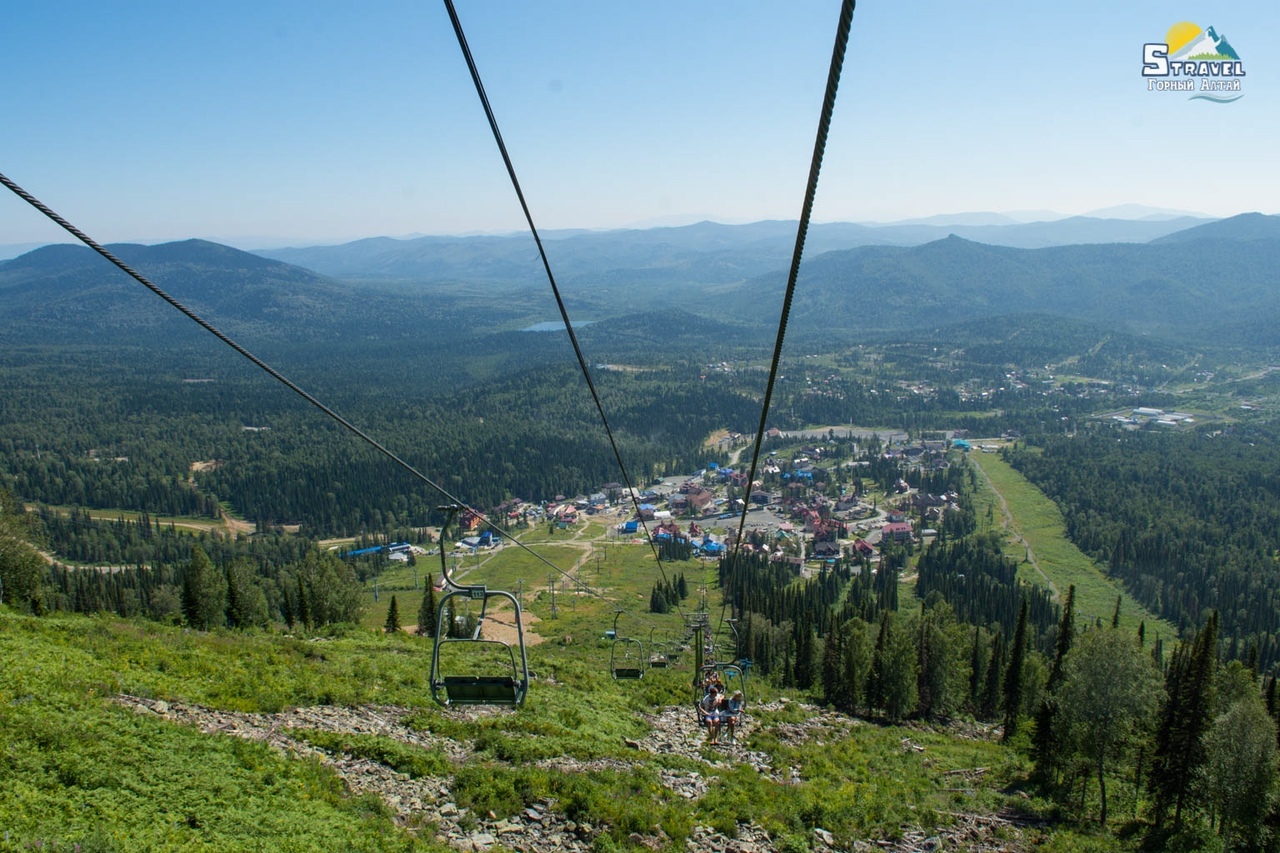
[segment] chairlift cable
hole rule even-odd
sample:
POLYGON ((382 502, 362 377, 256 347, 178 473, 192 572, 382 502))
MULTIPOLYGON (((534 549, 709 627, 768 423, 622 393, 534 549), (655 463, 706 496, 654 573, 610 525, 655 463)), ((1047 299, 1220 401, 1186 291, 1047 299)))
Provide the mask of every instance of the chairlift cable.
MULTIPOLYGON (((444 0, 455 34, 492 133, 536 246, 562 320, 586 384, 591 394, 640 523, 649 542, 664 582, 669 584, 660 552, 640 511, 639 497, 627 470, 601 401, 554 275, 544 246, 534 221, 500 130, 452 0, 444 0)), ((678 600, 675 608, 683 617, 683 611, 678 600)))
MULTIPOLYGON (((292 381, 224 333, 218 328, 152 282, 4 174, 0 172, 0 183, 70 234, 239 354, 379 452, 411 475, 435 490, 447 499, 474 514, 497 533, 508 535, 480 513, 375 439, 363 430, 292 381)), ((508 536, 512 542, 555 571, 569 578, 593 595, 607 602, 612 603, 607 597, 593 590, 579 579, 569 574, 516 538, 508 536)))
MULTIPOLYGON (((814 147, 802 210, 778 327, 777 336, 756 436, 746 488, 746 495, 730 565, 736 565, 743 541, 746 515, 750 504, 750 494, 756 473, 771 401, 799 271, 832 117, 844 59, 847 47, 856 0, 843 0, 814 147)), ((723 604, 719 623, 723 624, 725 605, 723 604)))

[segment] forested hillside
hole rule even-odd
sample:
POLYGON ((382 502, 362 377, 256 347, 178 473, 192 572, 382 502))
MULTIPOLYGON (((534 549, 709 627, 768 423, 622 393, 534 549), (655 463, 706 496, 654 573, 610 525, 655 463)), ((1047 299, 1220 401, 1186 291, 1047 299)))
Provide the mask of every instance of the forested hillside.
MULTIPOLYGON (((1011 313, 1040 312, 1101 323, 1134 332, 1145 332, 1209 342, 1203 327, 1237 319, 1245 312, 1275 313, 1273 271, 1280 256, 1280 239, 1248 240, 1194 239, 1148 244, 1121 244, 1066 246, 1031 250, 984 245, 952 237, 915 248, 869 247, 825 254, 807 261, 798 284, 805 297, 797 302, 793 321, 800 329, 835 323, 839 328, 905 329, 1011 313), (1219 300, 1209 281, 1231 281, 1231 300, 1219 300)), ((780 273, 754 279, 728 295, 739 297, 735 313, 745 314, 748 299, 778 301, 786 277, 780 273)))
POLYGON ((1012 464, 1057 501, 1063 511, 1069 536, 1082 550, 1096 558, 1145 605, 1186 631, 1203 623, 1209 611, 1218 611, 1229 658, 1250 657, 1269 669, 1280 657, 1280 440, 1273 425, 1199 433, 1119 432, 1103 429, 1068 437, 1034 436, 1007 455, 1012 464))

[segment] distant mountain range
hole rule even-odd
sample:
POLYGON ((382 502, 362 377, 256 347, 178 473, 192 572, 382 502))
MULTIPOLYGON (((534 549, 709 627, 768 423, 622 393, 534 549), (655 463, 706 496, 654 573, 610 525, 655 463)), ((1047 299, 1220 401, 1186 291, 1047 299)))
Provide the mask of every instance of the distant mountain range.
MULTIPOLYGON (((1233 343, 1231 330, 1262 317, 1280 318, 1280 218, 1253 214, 1217 222, 1150 243, 1058 246, 1040 249, 1020 249, 975 243, 955 236, 918 247, 868 247, 824 254, 802 266, 792 321, 798 327, 914 329, 1024 312, 1056 315, 1114 327, 1221 344, 1233 343)), ((784 275, 773 272, 721 294, 734 316, 750 314, 749 303, 775 304, 781 299, 784 275)))
MULTIPOLYGON (((1280 315, 1280 217, 1246 214, 1169 233, 1176 221, 1126 223, 1155 233, 1152 241, 1023 248, 985 244, 954 234, 919 246, 869 245, 831 250, 874 229, 857 225, 817 226, 810 234, 792 318, 794 334, 849 338, 871 330, 899 331, 1029 312, 1093 322, 1104 326, 1216 342, 1279 343, 1280 315)), ((472 341, 477 335, 514 334, 527 325, 557 319, 531 240, 518 237, 428 238, 400 241, 379 238, 340 246, 275 253, 320 265, 327 274, 196 239, 157 246, 120 245, 112 249, 175 296, 216 321, 282 345, 306 342, 415 340, 472 341)), ((548 248, 574 317, 606 348, 611 341, 607 330, 625 330, 630 349, 664 338, 663 317, 683 318, 664 325, 695 328, 693 317, 712 322, 695 334, 725 335, 736 328, 756 339, 776 321, 795 226, 784 221, 739 226, 705 223, 679 228, 573 235, 550 241, 548 248)), ((9 341, 137 340, 139 335, 168 340, 202 332, 84 247, 48 246, 0 264, 0 336, 9 341)), ((1077 219, 1017 226, 1025 236, 1052 225, 1114 231, 1114 223, 1077 219)))
MULTIPOLYGON (((613 279, 626 272, 643 282, 655 268, 683 272, 690 281, 726 283, 788 266, 795 239, 796 222, 766 221, 743 225, 726 225, 710 222, 678 227, 543 235, 555 273, 566 280, 603 277, 613 279)), ((543 272, 530 234, 512 236, 373 238, 340 245, 261 251, 257 254, 337 277, 399 279, 426 281, 466 280, 531 284, 541 281, 543 272)), ((806 257, 867 245, 920 245, 953 235, 977 242, 1024 248, 1037 248, 1067 244, 1144 242, 1213 220, 1188 217, 1137 220, 1072 217, 1051 221, 1020 223, 996 214, 958 214, 972 224, 919 222, 884 225, 837 223, 812 225, 807 235, 806 257)))

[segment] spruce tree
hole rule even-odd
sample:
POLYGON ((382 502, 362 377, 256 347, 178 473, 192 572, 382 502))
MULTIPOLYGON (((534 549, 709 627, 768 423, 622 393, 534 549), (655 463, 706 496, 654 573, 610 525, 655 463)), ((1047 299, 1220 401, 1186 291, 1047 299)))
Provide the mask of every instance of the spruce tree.
POLYGON ((230 566, 226 566, 224 573, 227 591, 226 604, 226 614, 227 624, 233 628, 239 628, 244 626, 242 619, 244 606, 241 600, 241 591, 232 575, 230 566))
POLYGON ((300 572, 296 578, 297 596, 296 617, 298 622, 303 626, 304 630, 310 630, 313 624, 312 611, 307 588, 300 572))
POLYGON ((1213 702, 1214 673, 1217 661, 1218 613, 1212 610, 1204 628, 1198 633, 1190 647, 1180 643, 1167 674, 1165 703, 1161 710, 1151 771, 1148 783, 1156 797, 1155 813, 1157 824, 1162 823, 1171 806, 1174 811, 1174 827, 1179 827, 1193 784, 1200 776, 1206 757, 1205 734, 1210 725, 1213 702))
POLYGON ((428 572, 426 589, 419 610, 418 617, 417 634, 421 636, 435 637, 436 631, 437 608, 432 575, 428 572))
POLYGON ((401 629, 399 617, 397 598, 393 593, 390 603, 384 627, 384 631, 389 634, 393 634, 398 633, 401 629))
POLYGON ((1005 642, 1002 633, 997 632, 993 640, 990 660, 988 664, 980 711, 981 718, 987 720, 995 720, 1002 703, 1001 685, 1005 662, 1005 642))
POLYGON ((883 708, 885 699, 885 671, 887 667, 890 611, 884 611, 881 617, 879 629, 873 654, 871 671, 868 679, 867 694, 867 704, 873 708, 883 708))
POLYGON ((197 545, 193 550, 191 559, 184 576, 182 600, 183 613, 189 625, 199 630, 208 630, 222 625, 225 619, 226 585, 222 574, 213 566, 205 552, 197 545))
POLYGON ((1063 664, 1074 640, 1074 609, 1075 587, 1070 585, 1058 631, 1054 657, 1045 693, 1036 714, 1036 726, 1033 738, 1034 757, 1037 775, 1044 781, 1055 780, 1060 764, 1061 732, 1056 731, 1057 705, 1056 691, 1061 684, 1063 675, 1063 664))
POLYGON ((865 705, 866 685, 871 664, 872 650, 870 646, 870 625, 859 619, 845 625, 844 640, 842 691, 843 710, 850 714, 857 713, 859 709, 865 705))
POLYGON ((459 638, 464 636, 458 625, 456 609, 454 603, 454 598, 447 598, 445 605, 445 636, 451 638, 459 638))
POLYGON ((814 631, 810 617, 806 613, 796 622, 795 637, 796 654, 794 668, 795 687, 806 691, 812 687, 814 680, 814 631))
POLYGON ((651 592, 650 603, 649 608, 650 612, 657 614, 664 614, 668 612, 668 606, 666 597, 663 593, 659 585, 656 583, 651 592))
POLYGON ((969 708, 974 715, 978 715, 981 705, 982 689, 984 685, 986 671, 985 666, 986 658, 982 653, 981 628, 975 627, 974 629, 970 660, 969 708))
POLYGON ((291 595, 287 589, 282 592, 280 607, 281 616, 285 623, 287 630, 292 630, 295 623, 295 615, 291 595))
POLYGON ((1003 741, 1009 741, 1017 732, 1023 692, 1023 672, 1027 642, 1026 633, 1027 628, 1028 606, 1027 599, 1023 597, 1003 685, 1004 726, 1003 741))
POLYGON ((0 602, 16 608, 30 607, 36 613, 42 612, 41 580, 45 570, 45 563, 39 552, 30 543, 30 531, 23 506, 8 491, 0 490, 0 602))
POLYGON ((891 629, 888 636, 887 651, 882 671, 884 704, 885 713, 890 720, 896 722, 912 712, 916 708, 918 700, 916 657, 913 632, 904 628, 891 629))
POLYGON ((842 626, 839 625, 825 638, 822 659, 822 685, 825 704, 841 710, 846 710, 843 706, 844 686, 843 682, 844 672, 843 662, 844 648, 844 632, 842 626))

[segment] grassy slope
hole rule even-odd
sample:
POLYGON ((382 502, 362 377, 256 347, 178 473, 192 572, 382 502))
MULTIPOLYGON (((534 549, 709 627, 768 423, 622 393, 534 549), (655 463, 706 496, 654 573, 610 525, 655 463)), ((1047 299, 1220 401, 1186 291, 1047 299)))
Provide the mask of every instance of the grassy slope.
MULTIPOLYGON (((604 557, 584 563, 585 578, 599 595, 558 597, 554 618, 545 589, 546 567, 521 550, 505 548, 464 580, 515 590, 515 579, 526 577, 525 601, 545 642, 528 650, 536 674, 529 703, 521 711, 469 721, 435 708, 427 687, 431 642, 354 627, 317 640, 271 633, 200 633, 148 623, 73 616, 33 618, 0 611, 0 813, 1 851, 42 842, 47 850, 82 841, 86 850, 216 849, 383 850, 435 845, 397 827, 385 805, 369 797, 352 797, 330 770, 312 760, 287 759, 264 747, 124 711, 107 698, 121 692, 236 711, 268 711, 319 704, 391 704, 414 708, 414 726, 472 744, 466 767, 450 767, 446 756, 380 737, 300 731, 298 737, 326 749, 363 755, 414 775, 450 770, 450 790, 460 805, 501 816, 548 797, 577 819, 610 830, 603 849, 630 848, 629 833, 661 826, 677 851, 695 822, 731 833, 740 821, 764 826, 782 849, 807 845, 815 825, 830 830, 844 847, 857 838, 896 837, 904 828, 946 825, 952 813, 1029 806, 1012 795, 1026 771, 1024 758, 996 744, 921 729, 858 724, 847 730, 818 728, 799 740, 793 733, 812 716, 795 703, 764 711, 759 704, 778 698, 777 690, 754 684, 752 750, 760 751, 788 783, 763 778, 746 764, 713 771, 680 755, 637 752, 624 741, 644 737, 647 712, 689 701, 689 666, 651 672, 640 682, 615 682, 608 676, 609 642, 603 639, 617 602, 628 603, 619 634, 667 640, 681 633, 681 614, 646 614, 649 589, 661 576, 648 547, 609 539, 604 557), (670 795, 657 775, 662 769, 705 774, 712 781, 708 795, 695 802, 670 795), (585 773, 546 770, 533 762, 560 757, 622 759, 632 770, 585 773), (979 779, 959 785, 946 771, 990 767, 979 779), (927 748, 924 753, 901 748, 905 737, 927 748)), ((599 530, 547 532, 541 528, 527 534, 540 554, 567 570, 599 530)), ((380 586, 397 591, 406 625, 416 616, 411 569, 402 566, 383 575, 380 586)), ((696 603, 699 586, 714 587, 714 566, 693 561, 666 567, 668 577, 683 570, 692 590, 685 609, 696 603)), ((1081 849, 1075 831, 1059 827, 1039 839, 1050 849, 1081 849)), ((384 594, 365 625, 380 626, 390 596, 384 594)), ((440 566, 428 557, 419 563, 420 579, 440 566)), ((1094 849, 1116 849, 1110 838, 1093 837, 1094 849)), ((713 626, 720 601, 712 592, 713 626)))
MULTIPOLYGON (((1062 516, 1056 504, 995 454, 975 453, 968 458, 988 476, 992 487, 1005 499, 1012 518, 1012 528, 1029 546, 1043 572, 1063 596, 1072 583, 1076 586, 1077 624, 1082 625, 1101 618, 1105 624, 1110 624, 1117 596, 1122 596, 1121 625, 1135 632, 1141 620, 1147 623, 1147 636, 1175 637, 1177 633, 1172 626, 1152 614, 1100 570, 1095 563, 1066 538, 1062 516)), ((985 523, 987 506, 991 506, 995 526, 1003 524, 1000 503, 983 497, 990 494, 984 482, 980 488, 979 518, 985 523)), ((1022 562, 1019 575, 1030 582, 1043 584, 1044 580, 1032 565, 1022 562)), ((1007 553, 1021 562, 1026 559, 1026 548, 1010 538, 1006 540, 1007 553)))
MULTIPOLYGON (((316 643, 275 635, 203 634, 155 625, 75 616, 28 618, 0 608, 0 754, 5 756, 0 798, 0 828, 11 834, 0 850, 83 842, 114 850, 191 849, 372 850, 405 849, 421 842, 394 825, 385 807, 371 798, 350 797, 334 774, 312 760, 286 759, 265 747, 134 714, 107 700, 120 692, 243 710, 270 710, 294 705, 384 703, 416 707, 415 725, 474 744, 475 754, 450 785, 460 802, 508 814, 546 796, 579 810, 580 818, 613 828, 618 841, 659 824, 678 843, 695 821, 731 830, 738 821, 757 821, 778 838, 822 826, 843 839, 895 836, 904 827, 946 824, 949 810, 995 810, 1011 800, 1001 790, 1023 772, 1020 758, 997 745, 914 729, 856 725, 851 736, 795 742, 777 732, 810 717, 796 704, 756 713, 759 730, 750 746, 768 755, 772 766, 799 774, 792 784, 771 781, 745 766, 716 772, 709 795, 695 803, 662 793, 658 770, 708 771, 680 756, 637 753, 624 743, 645 733, 644 710, 686 701, 688 669, 651 672, 642 682, 616 683, 602 674, 608 644, 595 640, 565 647, 546 643, 535 651, 538 666, 554 671, 555 682, 537 681, 530 704, 519 712, 466 721, 431 706, 424 681, 429 642, 413 637, 390 637, 360 629, 316 643), (540 770, 533 761, 563 756, 625 758, 633 770, 603 775, 540 770), (956 792, 946 770, 992 767, 972 792, 956 792), (906 735, 927 748, 927 754, 901 749, 900 742, 906 735)), ((407 770, 440 766, 442 755, 412 755, 414 747, 355 736, 344 743, 313 734, 312 743, 385 759, 407 770)))
MULTIPOLYGON (((76 617, 21 618, 0 607, 0 757, 0 850, 52 849, 119 850, 409 850, 417 843, 394 826, 388 809, 375 798, 350 796, 337 776, 313 760, 291 760, 262 745, 226 737, 209 737, 195 730, 129 712, 105 699, 121 691, 188 698, 225 706, 267 706, 316 694, 321 679, 317 664, 305 665, 307 644, 271 638, 201 636, 176 629, 76 617), (246 677, 250 667, 264 677, 246 677)), ((344 693, 351 698, 359 696, 347 678, 344 693)))

